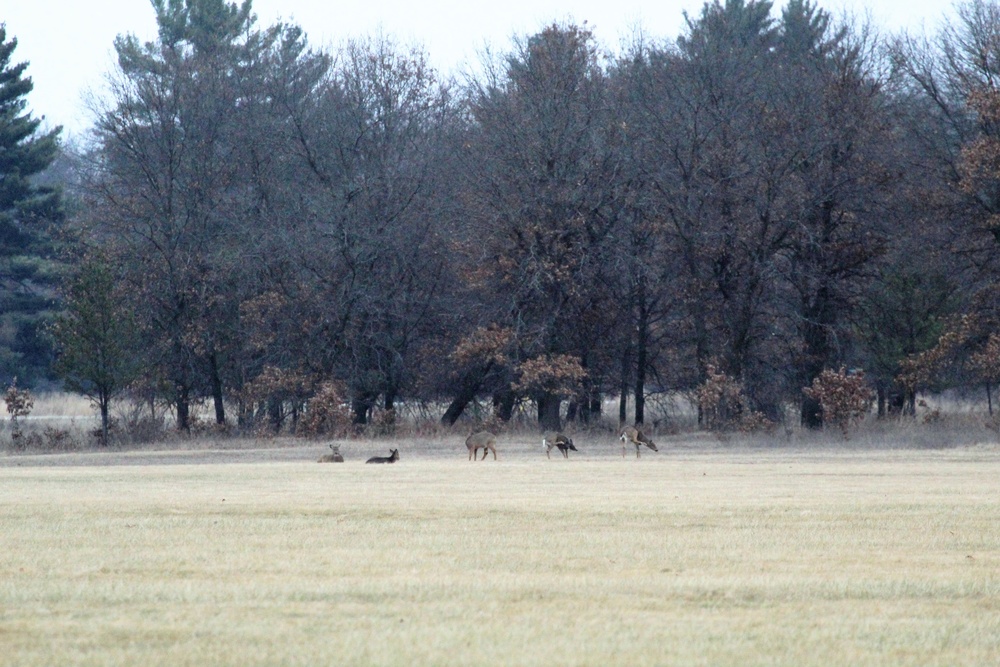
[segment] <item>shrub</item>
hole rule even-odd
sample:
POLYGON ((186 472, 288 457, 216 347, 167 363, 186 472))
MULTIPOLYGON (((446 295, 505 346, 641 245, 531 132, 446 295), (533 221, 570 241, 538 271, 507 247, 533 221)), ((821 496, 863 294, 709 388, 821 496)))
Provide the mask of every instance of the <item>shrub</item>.
POLYGON ((397 424, 397 414, 395 409, 375 409, 368 429, 369 435, 375 437, 386 436, 390 436, 395 433, 397 424))
MULTIPOLYGON (((304 437, 343 436, 351 432, 352 419, 350 407, 344 398, 345 393, 341 385, 332 382, 320 385, 319 390, 307 401, 304 415, 298 424, 297 434, 304 437)), ((395 413, 391 411, 386 412, 392 412, 392 420, 394 424, 395 413)))
POLYGON ((18 430, 18 419, 29 415, 34 406, 34 400, 29 390, 25 389, 18 389, 16 383, 18 378, 14 377, 11 385, 7 388, 4 399, 6 404, 6 408, 11 420, 12 427, 15 431, 18 430))
POLYGON ((803 393, 820 403, 825 425, 835 424, 840 428, 845 438, 849 437, 849 428, 862 419, 870 410, 874 393, 868 385, 863 371, 853 371, 848 373, 842 366, 839 371, 825 370, 814 380, 811 387, 803 388, 803 393))
MULTIPOLYGON (((145 404, 135 401, 123 403, 118 412, 118 418, 112 418, 109 422, 109 439, 113 442, 117 441, 122 444, 147 444, 163 440, 167 430, 165 413, 159 410, 152 404, 145 404)), ((95 437, 99 437, 99 431, 95 431, 95 437)))
POLYGON ((775 424, 762 413, 752 410, 747 399, 743 393, 742 385, 734 378, 719 370, 712 364, 708 364, 706 370, 706 379, 696 390, 697 403, 701 411, 704 428, 713 431, 726 431, 739 430, 746 433, 771 430, 775 424))
POLYGON ((10 416, 11 426, 11 449, 16 450, 22 450, 36 447, 40 442, 40 438, 35 434, 26 435, 22 432, 18 419, 29 415, 34 405, 34 401, 29 391, 25 389, 18 389, 16 383, 18 378, 14 377, 11 384, 7 389, 4 396, 7 411, 10 416))

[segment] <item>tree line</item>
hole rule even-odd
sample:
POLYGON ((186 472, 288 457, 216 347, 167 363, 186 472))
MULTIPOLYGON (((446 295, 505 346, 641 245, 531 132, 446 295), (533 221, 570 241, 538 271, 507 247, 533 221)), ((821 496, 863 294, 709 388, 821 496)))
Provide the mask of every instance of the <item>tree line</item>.
MULTIPOLYGON (((790 0, 779 13, 767 0, 708 1, 673 40, 641 37, 610 55, 585 24, 555 23, 483 57, 479 70, 460 81, 433 70, 424 51, 381 35, 353 40, 332 51, 311 47, 298 25, 258 26, 250 0, 152 0, 160 32, 152 43, 121 35, 106 95, 97 99, 90 143, 74 157, 67 220, 53 216, 60 248, 67 263, 58 312, 50 317, 54 372, 103 408, 123 392, 173 406, 180 430, 191 428, 191 406, 208 401, 219 424, 300 428, 306 415, 342 403, 358 425, 406 400, 441 403, 444 423, 454 423, 474 401, 489 400, 498 420, 529 404, 543 429, 596 419, 608 394, 619 397, 619 421, 646 422, 646 398, 667 391, 718 396, 712 407, 699 403, 701 420, 727 425, 772 423, 793 417, 810 428, 824 424, 823 403, 813 386, 825 371, 861 369, 877 395, 879 414, 913 411, 917 391, 956 386, 990 391, 1000 373, 996 255, 1000 233, 1000 3, 966 0, 938 34, 886 36, 859 22, 837 19, 811 0, 790 0)), ((34 227, 0 191, 1 223, 34 227)), ((26 286, 6 269, 7 295, 26 286)))

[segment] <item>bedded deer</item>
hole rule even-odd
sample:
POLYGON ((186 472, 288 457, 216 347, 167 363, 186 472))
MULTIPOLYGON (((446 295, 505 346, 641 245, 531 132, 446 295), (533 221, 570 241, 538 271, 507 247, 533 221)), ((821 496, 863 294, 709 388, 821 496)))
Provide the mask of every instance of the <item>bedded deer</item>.
POLYGON ((629 442, 635 445, 636 449, 637 458, 640 458, 640 451, 642 444, 654 451, 658 451, 657 447, 653 441, 647 437, 639 429, 629 426, 625 426, 622 430, 619 438, 622 443, 622 456, 625 457, 626 448, 629 442))
POLYGON ((467 438, 466 443, 469 453, 469 460, 476 460, 477 454, 479 449, 483 449, 483 456, 482 460, 485 460, 489 451, 493 451, 494 461, 497 457, 495 446, 495 435, 487 431, 482 431, 472 434, 467 438))
POLYGON ((542 444, 549 459, 552 448, 558 448, 565 458, 568 458, 568 450, 578 451, 574 445, 572 439, 561 433, 553 432, 546 432, 543 436, 542 444))
POLYGON ((329 446, 333 453, 329 454, 323 455, 317 461, 321 463, 326 462, 344 462, 344 459, 339 450, 339 445, 329 445, 329 446))
POLYGON ((399 459, 399 453, 398 449, 392 449, 389 457, 381 457, 377 456, 369 458, 366 462, 366 464, 384 464, 393 463, 399 459))

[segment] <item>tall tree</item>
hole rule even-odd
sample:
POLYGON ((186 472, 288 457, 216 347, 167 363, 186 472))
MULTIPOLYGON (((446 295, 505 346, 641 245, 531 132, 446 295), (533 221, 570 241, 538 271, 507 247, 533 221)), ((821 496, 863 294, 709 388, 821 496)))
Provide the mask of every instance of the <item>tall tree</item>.
POLYGON ((682 142, 690 135, 678 128, 686 124, 683 112, 685 95, 676 87, 683 84, 677 75, 678 60, 674 52, 639 39, 610 72, 616 118, 615 124, 621 131, 624 207, 619 230, 615 234, 616 246, 610 255, 612 272, 607 283, 614 291, 616 301, 621 307, 615 318, 616 325, 607 335, 621 368, 619 382, 619 421, 626 422, 629 393, 634 394, 634 424, 644 423, 648 379, 653 378, 659 386, 681 387, 690 380, 676 364, 664 369, 660 362, 667 351, 680 349, 688 332, 682 321, 684 282, 678 278, 686 272, 678 265, 681 255, 669 242, 672 209, 665 201, 663 186, 686 157, 682 142))
POLYGON ((268 103, 268 78, 284 47, 301 39, 301 30, 280 25, 259 31, 248 0, 239 5, 216 0, 154 0, 159 40, 141 45, 134 36, 121 36, 116 42, 119 66, 111 82, 111 103, 101 111, 96 133, 99 144, 97 168, 89 185, 91 215, 100 240, 126 267, 136 312, 152 335, 148 351, 149 376, 161 379, 176 410, 179 429, 189 429, 191 402, 204 395, 212 397, 220 424, 226 421, 223 392, 237 333, 242 277, 248 270, 247 253, 254 253, 259 231, 249 223, 261 219, 262 194, 255 180, 262 168, 260 139, 269 133, 258 123, 258 110, 268 103))
POLYGON ((773 100, 778 30, 770 16, 771 2, 707 2, 698 18, 688 17, 687 32, 677 40, 676 48, 651 49, 644 60, 647 73, 638 79, 636 102, 640 110, 635 133, 644 138, 639 159, 651 193, 645 204, 653 217, 660 220, 669 255, 675 256, 676 276, 673 281, 683 314, 675 343, 684 345, 682 356, 692 359, 695 384, 703 381, 710 364, 743 381, 754 399, 763 403, 777 394, 762 382, 773 375, 761 372, 761 365, 773 355, 776 260, 789 231, 783 210, 792 163, 790 150, 784 143, 773 100))
POLYGON ((59 274, 47 227, 63 218, 61 194, 57 187, 43 183, 39 178, 58 156, 60 127, 41 131, 42 119, 34 118, 27 108, 27 97, 33 89, 32 78, 25 76, 28 62, 16 63, 13 58, 17 45, 16 37, 8 39, 5 25, 0 23, 0 322, 3 333, 0 337, 0 375, 28 382, 46 373, 51 360, 39 334, 45 311, 53 307, 52 286, 59 274))
POLYGON ((279 365, 291 364, 309 376, 339 378, 349 386, 355 422, 364 424, 381 396, 383 409, 390 410, 405 391, 414 387, 424 350, 440 333, 438 322, 451 285, 441 197, 435 194, 442 188, 437 165, 443 160, 441 136, 455 114, 448 83, 440 80, 420 48, 404 49, 385 36, 346 43, 312 100, 291 110, 294 189, 289 185, 282 198, 290 215, 280 252, 288 269, 284 285, 290 314, 303 305, 310 316, 284 318, 283 339, 299 352, 279 365))
MULTIPOLYGON (((785 275, 796 295, 795 313, 801 345, 796 385, 809 387, 822 371, 845 364, 856 294, 874 263, 885 250, 887 225, 876 224, 891 217, 885 202, 899 180, 895 144, 882 77, 875 71, 871 41, 862 33, 834 26, 829 14, 807 0, 794 0, 784 8, 779 49, 782 65, 788 73, 779 84, 790 102, 781 111, 789 117, 788 134, 799 150, 793 175, 801 183, 792 233, 789 238, 785 275)), ((820 402, 804 393, 799 414, 802 424, 815 429, 823 424, 820 402)))
POLYGON ((674 382, 688 388, 705 380, 709 365, 738 380, 750 400, 748 407, 778 420, 785 399, 799 400, 802 388, 843 350, 830 342, 851 330, 847 297, 880 248, 869 209, 881 204, 886 194, 887 131, 879 80, 870 76, 871 53, 810 2, 790 1, 779 21, 771 17, 771 2, 732 0, 707 3, 673 47, 650 47, 633 54, 624 70, 629 80, 629 145, 642 194, 635 202, 645 219, 657 225, 662 265, 671 267, 670 275, 656 281, 661 305, 675 304, 670 345, 691 364, 681 364, 674 382))
POLYGON ((473 121, 465 151, 470 227, 476 231, 468 260, 493 292, 506 295, 502 303, 494 302, 495 323, 512 329, 517 339, 517 362, 529 365, 533 381, 520 384, 537 404, 543 428, 559 428, 560 406, 570 387, 557 388, 569 357, 589 371, 600 371, 588 351, 598 349, 594 334, 612 312, 599 285, 601 258, 617 220, 621 202, 617 197, 619 152, 612 150, 612 128, 606 80, 593 34, 587 27, 552 25, 516 44, 514 51, 471 84, 468 98, 473 121), (542 381, 545 367, 552 371, 552 377, 542 381))
MULTIPOLYGON (((935 360, 928 386, 970 381, 970 374, 944 373, 965 365, 959 362, 984 353, 999 320, 1000 298, 996 285, 1000 270, 1000 107, 1000 4, 994 0, 967 0, 956 5, 955 18, 946 21, 939 33, 927 39, 906 35, 894 41, 890 52, 895 70, 900 121, 912 143, 907 170, 914 174, 911 199, 917 200, 915 222, 936 252, 912 254, 932 261, 922 263, 948 275, 959 287, 953 300, 965 315, 946 324, 936 348, 916 353, 908 361, 920 365, 928 359, 935 360)), ((904 387, 910 392, 917 386, 910 380, 904 387)))
POLYGON ((111 401, 123 393, 138 374, 138 332, 134 316, 122 293, 125 283, 118 278, 106 259, 95 256, 83 261, 69 283, 64 296, 64 309, 54 320, 52 331, 58 346, 58 357, 54 368, 65 381, 68 388, 89 397, 97 407, 101 421, 101 443, 107 446, 109 435, 109 412, 111 401))

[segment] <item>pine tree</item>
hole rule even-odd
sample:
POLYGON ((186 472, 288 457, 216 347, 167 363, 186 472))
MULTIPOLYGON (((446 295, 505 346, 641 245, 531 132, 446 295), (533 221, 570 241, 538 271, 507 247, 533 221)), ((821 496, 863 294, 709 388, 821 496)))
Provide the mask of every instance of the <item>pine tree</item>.
POLYGON ((24 76, 28 62, 14 63, 12 57, 17 45, 15 37, 8 40, 5 25, 0 23, 0 379, 7 380, 15 375, 29 384, 46 372, 51 356, 50 347, 40 334, 42 319, 54 303, 52 286, 58 272, 56 264, 52 260, 53 250, 46 228, 63 217, 61 194, 58 188, 40 183, 38 178, 58 156, 60 127, 40 133, 41 119, 33 118, 27 107, 26 97, 33 89, 32 78, 24 76))
POLYGON ((90 398, 101 414, 101 443, 107 446, 109 433, 109 410, 111 401, 124 391, 138 373, 138 334, 135 320, 120 292, 122 287, 112 267, 104 257, 94 256, 82 261, 76 274, 68 283, 64 302, 65 310, 54 319, 52 333, 60 348, 59 358, 55 364, 55 369, 64 379, 67 387, 90 398))

